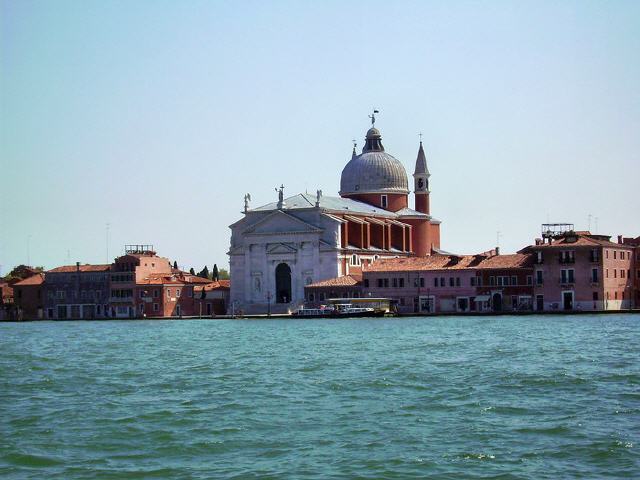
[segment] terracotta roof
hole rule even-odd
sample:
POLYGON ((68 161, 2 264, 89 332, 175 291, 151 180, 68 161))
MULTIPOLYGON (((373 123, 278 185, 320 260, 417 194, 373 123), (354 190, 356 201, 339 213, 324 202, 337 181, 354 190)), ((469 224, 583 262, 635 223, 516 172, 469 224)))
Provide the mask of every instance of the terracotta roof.
POLYGON ((332 278, 327 280, 316 282, 306 286, 310 288, 321 287, 343 287, 356 286, 361 282, 352 275, 346 275, 340 277, 332 278))
POLYGON ((218 281, 209 281, 209 283, 205 285, 199 286, 194 286, 194 291, 202 291, 203 288, 205 291, 216 290, 230 290, 230 280, 220 280, 218 281))
POLYGON ((44 274, 40 273, 34 275, 14 284, 14 288, 16 286, 20 286, 41 285, 44 281, 44 274))
POLYGON ((100 272, 109 271, 112 265, 108 264, 95 264, 97 265, 89 264, 77 266, 75 265, 61 266, 47 271, 47 273, 71 273, 76 272, 79 268, 80 272, 100 272))
POLYGON ((581 235, 576 232, 576 236, 564 236, 558 239, 554 239, 550 244, 546 243, 539 245, 533 245, 528 248, 536 249, 541 248, 568 247, 566 246, 575 247, 591 247, 600 246, 629 248, 630 246, 609 241, 604 238, 611 238, 607 236, 595 236, 581 235))
POLYGON ((532 265, 532 255, 528 254, 520 254, 494 255, 490 256, 481 254, 475 255, 441 255, 439 254, 426 257, 415 257, 393 258, 388 259, 382 258, 377 260, 371 264, 362 267, 365 272, 411 271, 448 270, 479 269, 489 269, 522 268, 532 265))
POLYGON ((136 285, 183 285, 187 283, 187 281, 177 275, 169 273, 152 273, 144 278, 136 281, 136 285))

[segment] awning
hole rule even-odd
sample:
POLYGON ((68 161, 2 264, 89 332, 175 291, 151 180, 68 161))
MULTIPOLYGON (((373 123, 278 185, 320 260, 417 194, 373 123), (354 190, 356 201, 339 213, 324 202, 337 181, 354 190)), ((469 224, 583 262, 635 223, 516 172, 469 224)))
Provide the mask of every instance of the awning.
POLYGON ((480 296, 476 296, 474 299, 475 302, 482 302, 491 300, 489 295, 478 295, 480 296))

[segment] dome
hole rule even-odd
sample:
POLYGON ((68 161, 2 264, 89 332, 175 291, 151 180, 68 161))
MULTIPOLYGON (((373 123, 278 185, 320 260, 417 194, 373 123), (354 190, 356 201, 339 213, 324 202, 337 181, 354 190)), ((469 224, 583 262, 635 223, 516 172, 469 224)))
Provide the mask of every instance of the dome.
POLYGON ((342 172, 340 186, 340 195, 362 193, 390 193, 409 194, 406 170, 400 161, 383 151, 369 151, 355 157, 345 166, 342 172))

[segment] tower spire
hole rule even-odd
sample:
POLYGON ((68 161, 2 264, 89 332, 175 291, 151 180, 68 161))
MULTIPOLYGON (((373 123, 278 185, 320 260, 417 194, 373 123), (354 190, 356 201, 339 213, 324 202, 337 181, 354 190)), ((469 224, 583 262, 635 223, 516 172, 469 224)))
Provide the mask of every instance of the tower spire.
POLYGON ((430 205, 429 196, 430 192, 429 187, 429 180, 430 174, 427 165, 426 157, 422 142, 422 133, 420 133, 420 139, 419 148, 417 156, 414 174, 415 210, 426 214, 430 214, 430 205))

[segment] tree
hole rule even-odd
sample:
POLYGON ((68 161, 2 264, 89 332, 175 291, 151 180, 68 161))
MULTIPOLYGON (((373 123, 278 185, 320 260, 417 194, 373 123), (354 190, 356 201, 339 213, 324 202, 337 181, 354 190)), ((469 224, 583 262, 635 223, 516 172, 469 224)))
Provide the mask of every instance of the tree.
POLYGON ((192 267, 189 272, 192 275, 196 275, 194 268, 192 267))
POLYGON ((177 270, 178 268, 178 266, 177 261, 174 261, 173 268, 177 270))
POLYGON ((217 264, 214 264, 212 274, 212 280, 217 281, 219 280, 219 273, 218 269, 217 264))
POLYGON ((219 280, 226 280, 230 279, 230 277, 229 273, 226 269, 222 269, 222 267, 219 271, 219 276, 218 274, 219 280))
POLYGON ((198 276, 204 278, 209 279, 209 271, 207 266, 205 265, 203 269, 198 273, 198 276))

